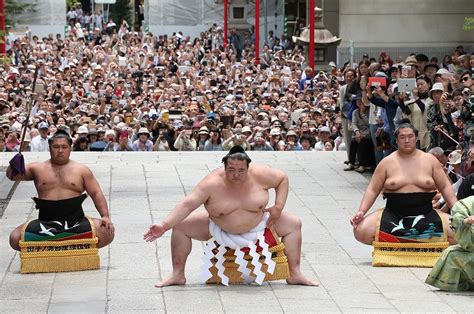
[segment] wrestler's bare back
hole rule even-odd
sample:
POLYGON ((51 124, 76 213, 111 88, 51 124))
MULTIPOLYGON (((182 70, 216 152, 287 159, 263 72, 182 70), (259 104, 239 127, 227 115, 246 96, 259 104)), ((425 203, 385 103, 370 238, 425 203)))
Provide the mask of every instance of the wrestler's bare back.
POLYGON ((48 161, 37 163, 32 163, 27 166, 25 179, 29 180, 33 180, 37 190, 39 198, 51 200, 58 200, 76 197, 85 191, 84 176, 87 174, 88 168, 83 165, 70 160, 64 165, 53 165, 49 159, 48 161))
POLYGON ((212 173, 204 180, 202 188, 209 191, 209 196, 204 205, 209 214, 210 218, 220 227, 227 232, 237 234, 247 232, 258 224, 262 220, 263 211, 267 206, 269 199, 269 194, 268 189, 273 188, 265 178, 272 175, 270 168, 262 165, 249 164, 247 179, 242 184, 238 185, 229 184, 225 172, 223 168, 219 169, 212 173))

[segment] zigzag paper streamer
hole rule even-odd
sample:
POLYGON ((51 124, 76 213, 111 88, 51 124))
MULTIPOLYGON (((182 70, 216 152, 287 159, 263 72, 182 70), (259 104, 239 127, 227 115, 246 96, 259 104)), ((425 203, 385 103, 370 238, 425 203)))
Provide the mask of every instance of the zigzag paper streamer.
POLYGON ((261 264, 259 261, 260 256, 256 251, 257 246, 253 243, 249 243, 249 246, 250 250, 249 255, 253 257, 251 263, 254 267, 253 273, 257 276, 254 281, 260 285, 262 285, 265 275, 266 274, 261 271, 261 264))
POLYGON ((248 262, 244 259, 244 254, 241 250, 240 248, 236 248, 235 251, 236 260, 235 261, 239 266, 237 271, 241 272, 245 284, 249 284, 253 282, 254 278, 250 276, 250 270, 247 266, 248 262))
POLYGON ((267 243, 266 244, 265 239, 263 235, 262 235, 258 238, 259 240, 259 246, 262 247, 262 251, 261 254, 265 256, 265 263, 268 267, 267 266, 267 271, 269 274, 273 274, 276 266, 276 264, 272 259, 272 255, 269 251, 269 247, 267 243))
POLYGON ((204 255, 202 259, 201 275, 200 276, 202 282, 205 283, 212 277, 212 272, 211 274, 210 269, 213 265, 212 263, 212 259, 214 256, 212 250, 216 248, 216 245, 213 238, 212 238, 206 243, 204 251, 204 255))
POLYGON ((217 274, 221 279, 221 283, 227 286, 229 285, 229 278, 224 274, 225 268, 223 264, 225 260, 224 254, 225 254, 227 250, 223 245, 219 246, 218 252, 216 256, 217 257, 217 261, 215 265, 218 271, 217 274))

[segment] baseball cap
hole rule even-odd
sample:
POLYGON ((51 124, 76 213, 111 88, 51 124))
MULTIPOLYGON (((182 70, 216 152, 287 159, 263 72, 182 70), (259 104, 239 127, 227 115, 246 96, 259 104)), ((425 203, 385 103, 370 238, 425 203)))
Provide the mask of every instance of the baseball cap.
POLYGON ((453 74, 446 69, 444 68, 440 68, 442 69, 437 70, 436 75, 451 75, 453 74))
POLYGON ((83 125, 78 128, 76 133, 79 134, 88 134, 89 132, 87 126, 83 125))
POLYGON ((176 129, 178 129, 183 126, 183 124, 181 120, 175 120, 173 123, 173 127, 176 129))
POLYGON ((437 91, 444 91, 444 87, 442 83, 435 83, 430 91, 430 92, 437 91))
POLYGON ((329 127, 325 126, 323 126, 319 128, 319 132, 325 132, 330 133, 330 131, 329 127))
POLYGON ((38 129, 48 129, 49 127, 48 123, 45 121, 41 122, 38 124, 38 129))

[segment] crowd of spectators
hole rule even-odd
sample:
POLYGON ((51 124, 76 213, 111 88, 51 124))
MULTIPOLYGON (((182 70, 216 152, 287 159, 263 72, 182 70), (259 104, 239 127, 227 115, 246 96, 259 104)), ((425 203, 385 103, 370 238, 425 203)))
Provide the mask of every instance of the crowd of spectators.
POLYGON ((409 118, 420 131, 419 148, 426 150, 438 145, 446 150, 469 138, 474 129, 472 106, 474 56, 459 46, 441 60, 423 55, 396 56, 395 60, 382 51, 379 56, 365 56, 356 64, 345 63, 340 65, 331 62, 329 71, 313 71, 308 66, 304 49, 270 33, 260 55, 255 57, 252 30, 241 36, 234 29, 230 33, 229 44, 224 47, 223 30, 216 25, 193 39, 178 32, 170 36, 131 31, 127 22, 96 25, 94 16, 86 19, 73 17, 66 37, 49 35, 43 38, 14 38, 8 52, 11 61, 0 66, 0 151, 19 151, 23 125, 27 126, 22 151, 48 151, 47 138, 59 129, 66 129, 74 139, 74 151, 194 151, 227 150, 237 144, 248 150, 271 151, 323 151, 346 150, 348 159, 347 169, 363 172, 372 168, 393 149, 393 132, 400 118, 409 118), (401 78, 415 80, 416 84, 407 89, 396 82, 401 78), (36 69, 39 74, 33 91, 33 83, 36 69))

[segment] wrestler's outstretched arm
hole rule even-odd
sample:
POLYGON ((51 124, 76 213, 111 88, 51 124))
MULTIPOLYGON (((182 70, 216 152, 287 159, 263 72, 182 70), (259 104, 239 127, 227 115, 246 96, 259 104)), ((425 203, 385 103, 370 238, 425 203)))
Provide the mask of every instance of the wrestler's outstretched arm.
POLYGON ((432 165, 433 177, 435 184, 445 200, 448 207, 452 208, 457 201, 457 198, 454 192, 452 185, 438 160, 432 155, 429 155, 430 161, 432 165))
POLYGON ((196 209, 207 201, 211 187, 209 180, 205 178, 194 188, 192 192, 175 206, 167 217, 160 223, 151 225, 148 231, 144 235, 144 241, 150 242, 155 240, 163 235, 167 231, 171 229, 182 221, 196 209))
POLYGON ((270 227, 280 218, 282 210, 283 210, 288 196, 289 186, 289 182, 288 177, 285 172, 277 169, 266 166, 262 166, 261 171, 260 168, 255 170, 258 174, 259 179, 267 189, 275 188, 275 203, 273 206, 269 207, 263 210, 270 213, 270 217, 267 221, 267 226, 270 227))
POLYGON ((6 171, 6 175, 10 180, 15 181, 29 181, 34 180, 34 176, 35 170, 39 163, 35 162, 33 163, 27 164, 25 167, 25 172, 23 175, 17 174, 16 176, 12 177, 12 169, 10 165, 8 167, 6 171))
POLYGON ((375 169, 374 173, 363 197, 358 210, 350 222, 355 229, 359 223, 363 220, 366 213, 371 208, 375 201, 378 196, 382 190, 386 179, 386 166, 387 160, 390 160, 389 157, 383 159, 375 169))

